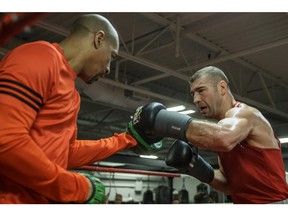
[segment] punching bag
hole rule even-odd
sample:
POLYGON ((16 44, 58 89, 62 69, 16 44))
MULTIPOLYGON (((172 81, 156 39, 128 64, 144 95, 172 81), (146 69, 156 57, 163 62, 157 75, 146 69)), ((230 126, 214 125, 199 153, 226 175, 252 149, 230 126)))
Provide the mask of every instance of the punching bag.
POLYGON ((143 197, 143 204, 153 204, 154 202, 153 197, 153 193, 150 189, 150 176, 148 176, 148 186, 147 191, 144 192, 143 197))
POLYGON ((170 189, 169 187, 164 185, 161 185, 156 188, 156 203, 159 204, 170 204, 171 202, 171 196, 170 189))
POLYGON ((148 190, 144 192, 143 197, 143 204, 153 204, 154 203, 153 198, 153 192, 152 191, 148 189, 148 190))
POLYGON ((186 189, 185 184, 185 180, 183 177, 183 184, 182 188, 179 192, 179 202, 185 204, 189 203, 189 193, 186 189))

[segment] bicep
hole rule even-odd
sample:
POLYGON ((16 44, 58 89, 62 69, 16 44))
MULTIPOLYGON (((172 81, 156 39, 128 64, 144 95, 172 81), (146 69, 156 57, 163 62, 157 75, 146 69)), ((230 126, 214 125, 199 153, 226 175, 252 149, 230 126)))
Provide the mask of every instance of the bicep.
POLYGON ((199 147, 215 151, 230 151, 238 144, 249 136, 253 127, 254 116, 253 112, 249 109, 245 108, 233 108, 226 113, 225 118, 221 120, 217 123, 200 120, 195 119, 190 122, 189 126, 186 131, 186 136, 188 141, 199 147))
POLYGON ((248 119, 246 118, 236 117, 232 117, 234 118, 226 118, 218 122, 218 124, 221 128, 220 132, 221 134, 222 139, 224 139, 227 144, 228 145, 232 148, 239 143, 245 139, 249 134, 252 128, 250 123, 248 119))

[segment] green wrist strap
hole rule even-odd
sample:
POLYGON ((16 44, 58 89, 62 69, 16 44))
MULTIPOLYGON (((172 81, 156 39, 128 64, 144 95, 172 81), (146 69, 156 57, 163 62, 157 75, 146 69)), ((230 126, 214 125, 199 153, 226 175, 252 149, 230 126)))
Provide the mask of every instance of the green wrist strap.
POLYGON ((144 151, 145 153, 149 152, 148 153, 152 154, 161 149, 163 144, 163 140, 160 141, 155 143, 150 144, 145 141, 138 133, 135 129, 131 120, 128 125, 127 130, 128 134, 132 135, 137 141, 138 143, 136 147, 134 148, 143 149, 140 151, 144 151))

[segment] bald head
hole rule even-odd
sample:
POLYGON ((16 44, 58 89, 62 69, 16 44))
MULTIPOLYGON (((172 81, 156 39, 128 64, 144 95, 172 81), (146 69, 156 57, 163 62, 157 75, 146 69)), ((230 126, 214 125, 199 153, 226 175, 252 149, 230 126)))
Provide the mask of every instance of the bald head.
POLYGON ((111 41, 112 44, 113 42, 118 44, 119 40, 117 31, 115 29, 108 19, 102 16, 97 14, 87 14, 81 16, 76 19, 72 25, 71 35, 72 33, 72 35, 76 34, 83 35, 88 32, 96 33, 99 31, 103 31, 105 34, 106 39, 111 41))
POLYGON ((108 20, 104 17, 100 15, 96 14, 87 14, 78 17, 72 25, 71 34, 59 43, 62 49, 66 59, 79 78, 89 84, 101 78, 110 73, 110 65, 113 60, 117 58, 119 49, 119 40, 118 35, 116 30, 108 20))

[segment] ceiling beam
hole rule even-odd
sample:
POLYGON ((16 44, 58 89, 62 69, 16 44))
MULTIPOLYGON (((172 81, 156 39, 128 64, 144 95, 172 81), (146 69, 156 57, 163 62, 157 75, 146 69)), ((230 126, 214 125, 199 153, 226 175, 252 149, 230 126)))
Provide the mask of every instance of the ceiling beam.
MULTIPOLYGON (((146 59, 134 56, 132 54, 119 50, 119 56, 129 59, 129 60, 163 72, 169 75, 187 81, 189 76, 180 74, 171 69, 162 66, 154 63, 146 59)), ((288 119, 288 114, 284 113, 281 111, 269 106, 239 95, 235 95, 236 99, 257 107, 264 110, 278 115, 287 119, 288 119)), ((103 79, 104 82, 112 84, 122 88, 127 89, 133 90, 142 93, 158 98, 163 98, 163 100, 173 101, 178 100, 162 95, 158 94, 145 90, 131 86, 122 83, 107 79, 103 79)), ((35 25, 37 25, 48 30, 54 32, 58 34, 62 34, 63 36, 67 36, 69 31, 62 28, 61 31, 56 25, 49 23, 48 25, 45 21, 41 21, 35 25)), ((154 14, 148 14, 147 17, 154 16, 153 20, 155 20, 159 23, 165 22, 165 26, 166 25, 174 26, 175 31, 177 26, 173 23, 158 15, 154 14)), ((205 40, 206 45, 211 43, 205 40)), ((285 85, 286 89, 288 87, 285 85)), ((285 41, 286 44, 286 38, 285 41)))
MULTIPOLYGON (((149 42, 138 51, 135 53, 136 56, 141 55, 142 52, 150 45, 155 41, 164 33, 168 30, 168 27, 165 28, 161 30, 163 31, 161 31, 155 36, 150 40, 149 41, 149 42)), ((134 53, 133 51, 132 53, 134 53)))
MULTIPOLYGON (((218 53, 222 53, 222 58, 217 58, 219 62, 214 61, 212 60, 196 65, 189 66, 190 70, 202 67, 200 66, 205 66, 221 62, 222 62, 224 58, 225 61, 232 59, 231 60, 237 63, 244 66, 252 71, 256 71, 261 72, 263 76, 273 81, 286 88, 288 88, 287 84, 276 77, 254 65, 238 57, 240 57, 251 53, 251 51, 254 53, 270 48, 281 45, 286 44, 288 39, 285 39, 261 46, 252 48, 252 50, 246 50, 242 51, 232 54, 226 50, 220 47, 205 39, 194 33, 187 32, 184 27, 181 27, 181 31, 183 36, 207 48, 213 52, 218 53)), ((157 14, 153 13, 139 13, 147 18, 164 26, 169 25, 176 32, 176 24, 169 20, 157 14)), ((187 71, 189 69, 186 67, 187 71)))
MULTIPOLYGON (((103 83, 117 87, 124 89, 130 90, 136 92, 149 96, 160 99, 160 100, 167 101, 175 102, 181 104, 184 102, 175 98, 166 96, 161 94, 156 93, 149 90, 142 89, 138 87, 133 86, 119 82, 115 81, 111 79, 105 78, 103 78, 98 81, 103 83)), ((191 104, 190 105, 195 108, 195 105, 191 104)))
POLYGON ((265 45, 258 46, 244 50, 238 52, 232 53, 218 57, 214 59, 201 63, 183 68, 178 70, 179 72, 183 72, 190 71, 194 69, 201 68, 205 66, 211 65, 226 61, 245 56, 251 54, 259 52, 265 50, 270 49, 275 47, 280 46, 287 44, 288 44, 288 38, 286 38, 284 39, 275 41, 271 43, 263 44, 265 45))
POLYGON ((189 77, 188 75, 183 75, 179 73, 175 72, 175 70, 162 66, 151 61, 142 57, 138 57, 126 52, 119 50, 119 56, 120 56, 129 60, 137 63, 154 69, 165 73, 171 76, 176 77, 180 79, 185 80, 187 81, 189 77))
POLYGON ((170 27, 172 31, 176 32, 179 27, 179 31, 183 34, 188 38, 209 49, 217 53, 219 52, 219 47, 211 43, 207 43, 207 41, 199 36, 193 33, 186 32, 184 28, 181 26, 176 26, 178 25, 168 20, 161 16, 154 13, 141 13, 139 14, 155 22, 164 26, 168 26, 170 27))

